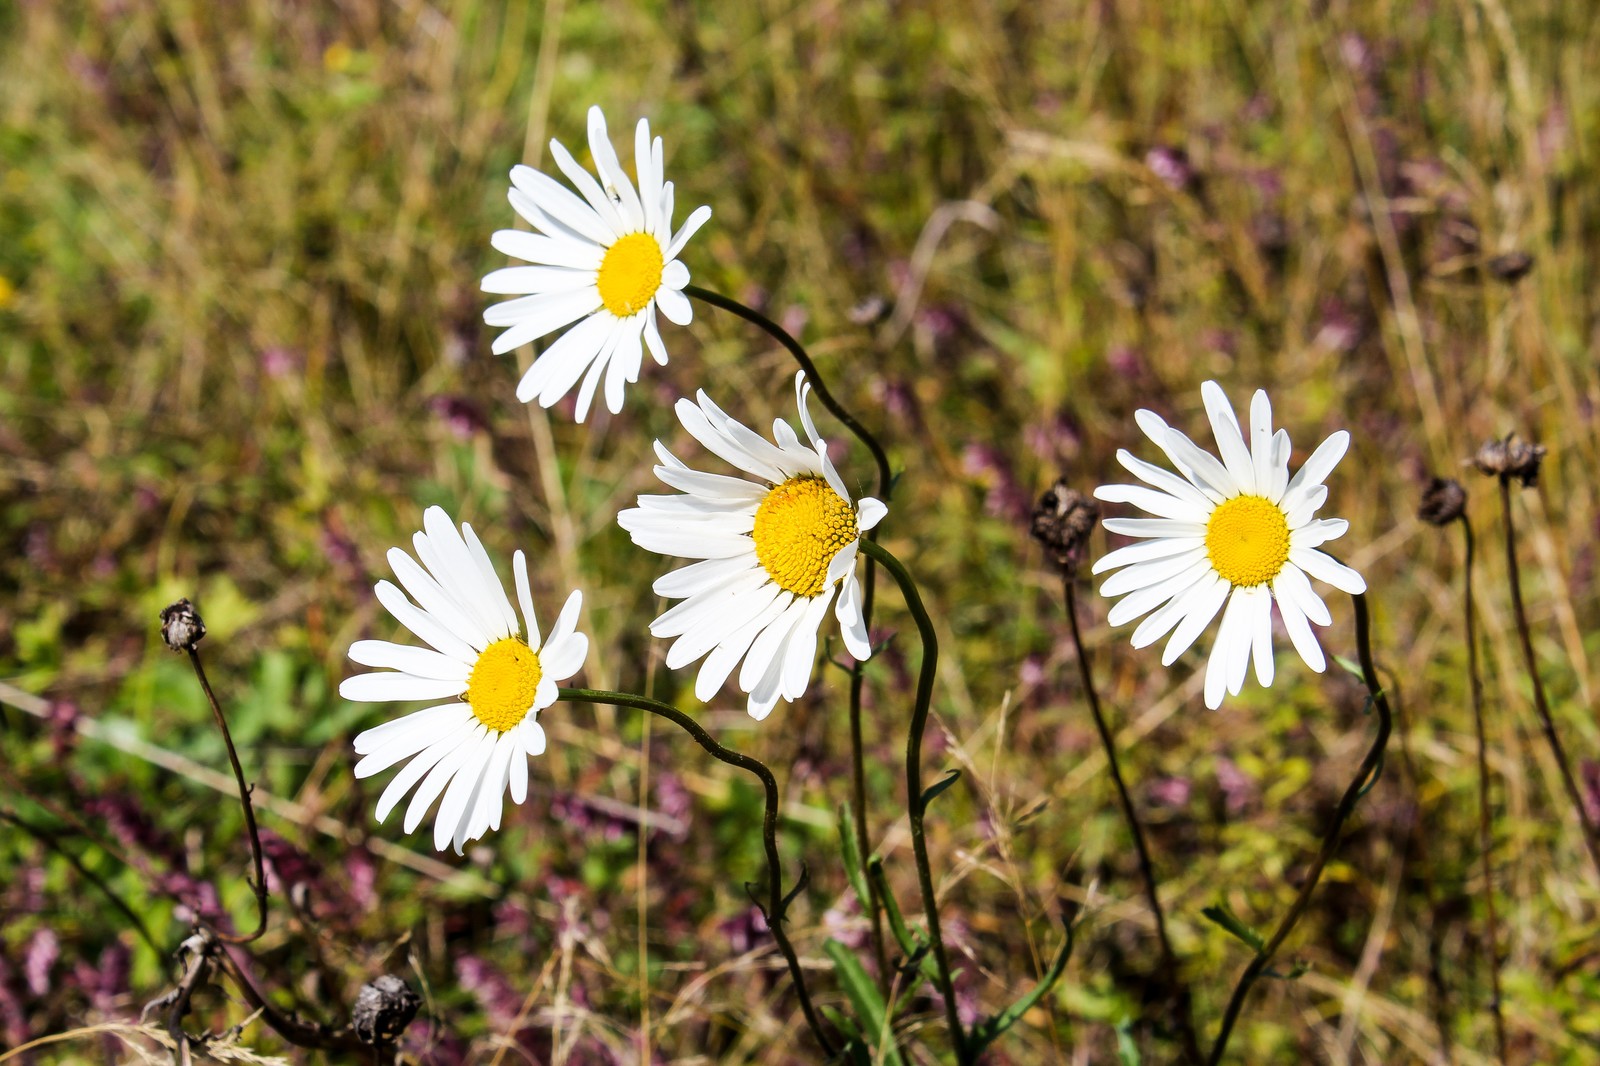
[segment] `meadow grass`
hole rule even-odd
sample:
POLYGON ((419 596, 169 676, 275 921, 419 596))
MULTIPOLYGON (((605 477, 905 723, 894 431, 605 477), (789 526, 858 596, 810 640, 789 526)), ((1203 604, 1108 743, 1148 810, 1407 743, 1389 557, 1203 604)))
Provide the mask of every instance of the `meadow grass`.
MULTIPOLYGON (((993 1011, 1025 991, 1059 942, 1062 902, 1086 907, 1067 977, 995 1050, 994 1062, 1173 1061, 1151 920, 1076 674, 1056 581, 1026 534, 1029 507, 1059 473, 1084 492, 1114 477, 1116 448, 1151 457, 1130 416, 1144 405, 1202 437, 1197 383, 1268 389, 1301 459, 1331 429, 1353 432, 1329 505, 1353 525, 1341 548, 1370 583, 1378 650, 1417 779, 1392 754, 1280 964, 1307 972, 1259 988, 1231 1045, 1233 1062, 1439 1063, 1441 1016, 1459 1063, 1493 1062, 1458 537, 1413 517, 1428 473, 1461 477, 1474 523, 1496 802, 1505 1014, 1515 1062, 1588 1063, 1600 1056, 1600 892, 1535 719, 1510 613, 1493 484, 1460 467, 1481 441, 1515 431, 1550 448, 1538 489, 1514 492, 1533 635, 1556 720, 1600 804, 1597 704, 1600 210, 1600 24, 1582 2, 1270 5, 1224 2, 868 3, 304 4, 101 1, 0 8, 0 689, 5 805, 47 822, 50 803, 179 876, 163 891, 136 865, 69 833, 62 839, 174 948, 207 880, 246 927, 251 913, 238 805, 184 766, 225 770, 223 747, 186 664, 159 643, 159 608, 193 595, 212 630, 205 652, 272 834, 275 919, 258 957, 284 1002, 339 1018, 361 982, 387 968, 427 990, 411 1053, 439 1062, 596 1061, 804 1061, 804 1028, 741 884, 761 876, 759 792, 686 742, 615 708, 552 707, 530 801, 461 862, 371 820, 376 789, 351 777, 350 737, 389 713, 336 697, 352 639, 395 635, 369 589, 431 502, 474 524, 498 559, 528 549, 541 604, 585 588, 591 685, 652 692, 778 768, 786 793, 785 854, 810 861, 791 929, 825 1003, 840 1003, 821 944, 865 933, 837 861, 834 815, 849 793, 843 672, 757 727, 729 697, 701 706, 646 633, 662 561, 633 548, 613 517, 654 485, 647 446, 657 436, 686 454, 670 401, 703 385, 752 426, 788 410, 792 365, 765 336, 704 305, 616 415, 585 425, 514 402, 519 356, 492 357, 478 279, 504 262, 487 238, 513 221, 503 193, 511 164, 547 162, 549 136, 577 149, 591 102, 624 131, 643 113, 664 138, 679 205, 717 212, 685 256, 696 282, 759 306, 807 342, 833 389, 886 443, 899 477, 883 540, 916 571, 944 647, 927 772, 967 771, 927 820, 963 1009, 993 1011), (1431 942, 1449 995, 1441 1009, 1428 983, 1431 942), (96 727, 73 745, 72 713, 96 727)), ((1200 914, 1220 901, 1257 929, 1280 914, 1370 736, 1358 680, 1279 656, 1280 682, 1204 711, 1199 651, 1167 672, 1104 625, 1104 602, 1082 590, 1098 681, 1150 839, 1174 944, 1208 1038, 1248 951, 1200 914)), ((0 1045, 134 1014, 170 982, 170 969, 61 857, 0 826, 0 1045)), ((881 581, 877 625, 898 635, 868 669, 869 790, 877 812, 904 811, 898 767, 917 652, 901 601, 881 581)), ((916 890, 904 817, 870 822, 898 898, 914 914, 916 890)), ((1334 597, 1327 649, 1353 659, 1349 602, 1334 597)), ((922 1000, 903 1024, 938 1048, 941 1008, 922 1000)), ((841 460, 853 490, 871 490, 871 461, 858 445, 841 460)), ((40 1049, 35 1062, 80 1061, 88 1042, 40 1049)), ((200 1004, 218 1029, 245 1014, 215 997, 200 1004)), ((244 1042, 269 1055, 290 1051, 257 1025, 244 1042)))

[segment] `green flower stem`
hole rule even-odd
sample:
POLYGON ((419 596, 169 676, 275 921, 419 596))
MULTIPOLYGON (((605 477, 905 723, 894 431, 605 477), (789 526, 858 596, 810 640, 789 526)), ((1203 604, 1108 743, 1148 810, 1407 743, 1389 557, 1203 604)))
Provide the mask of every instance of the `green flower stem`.
POLYGON ((1535 707, 1547 742, 1557 763, 1564 788, 1580 822, 1583 841, 1596 870, 1600 873, 1600 831, 1590 817, 1573 774, 1567 754, 1557 733, 1538 667, 1522 595, 1509 486, 1511 478, 1501 475, 1499 482, 1509 582, 1520 644, 1533 692, 1535 707))
POLYGON ((1077 617, 1076 596, 1073 575, 1063 575, 1064 599, 1084 690, 1126 821, 1133 837, 1146 895, 1154 920, 1164 966, 1173 991, 1173 999, 1186 1062, 1199 1064, 1203 1057, 1193 1021, 1189 988, 1182 978, 1180 963, 1170 941, 1157 886, 1157 880, 1142 826, 1121 772, 1113 737, 1105 719, 1094 684, 1086 647, 1083 642, 1077 617))
POLYGON ((1507 1039, 1502 1007, 1498 926, 1494 895, 1493 860, 1493 825, 1481 678, 1477 654, 1473 580, 1474 538, 1470 524, 1464 513, 1460 518, 1465 544, 1464 608, 1471 697, 1475 729, 1478 784, 1479 834, 1486 914, 1486 951, 1489 962, 1492 996, 1490 1006, 1494 1025, 1498 1060, 1503 1066, 1507 1061, 1507 1039))
POLYGON ((1305 912, 1326 866, 1336 849, 1345 823, 1359 800, 1371 786, 1379 770, 1392 729, 1393 721, 1389 702, 1379 683, 1371 652, 1369 615, 1366 594, 1352 595, 1355 611, 1355 625, 1358 654, 1365 684, 1378 715, 1377 733, 1353 780, 1342 796, 1319 850, 1293 903, 1264 946, 1259 949, 1239 978, 1223 1017, 1218 1036, 1208 1061, 1211 1066, 1220 1063, 1237 1019, 1251 990, 1305 912))
MULTIPOLYGON (((876 438, 831 395, 804 346, 770 318, 736 300, 690 284, 683 291, 688 295, 741 318, 766 332, 792 355, 804 373, 821 403, 871 452, 878 472, 878 498, 887 504, 892 488, 892 474, 886 453, 876 438)), ((854 832, 863 862, 870 853, 866 816, 866 797, 862 727, 863 670, 858 662, 851 670, 849 717, 851 741, 854 832)), ((888 995, 890 977, 881 903, 877 884, 869 879, 867 903, 871 921, 871 937, 881 994, 888 995)), ((869 558, 863 577, 862 617, 869 634, 875 599, 875 567, 869 558)), ((877 529, 867 532, 865 540, 876 541, 877 529)))
POLYGON ((899 586, 907 607, 915 620, 923 646, 914 710, 908 733, 906 760, 907 798, 913 848, 929 935, 952 1040, 958 1061, 964 1065, 972 1061, 957 1009, 950 968, 940 926, 938 904, 933 883, 925 836, 921 752, 937 668, 937 637, 913 579, 900 561, 876 542, 862 539, 861 551, 884 566, 899 586))
POLYGON ((783 328, 763 314, 727 296, 693 285, 683 288, 685 294, 733 314, 759 327, 789 351, 805 374, 819 400, 872 454, 879 474, 879 491, 886 499, 892 480, 892 476, 887 455, 875 437, 838 402, 827 388, 805 348, 783 328))
POLYGON ((808 1025, 825 1054, 832 1057, 836 1049, 823 1026, 810 996, 798 957, 783 925, 788 902, 783 889, 781 862, 776 839, 780 808, 780 796, 776 778, 770 769, 758 759, 723 746, 689 715, 676 707, 641 695, 601 690, 561 687, 560 700, 601 704, 642 710, 666 719, 684 730, 705 750, 719 761, 748 771, 760 779, 765 795, 763 840, 768 868, 767 903, 764 909, 770 930, 787 963, 795 990, 808 1025))

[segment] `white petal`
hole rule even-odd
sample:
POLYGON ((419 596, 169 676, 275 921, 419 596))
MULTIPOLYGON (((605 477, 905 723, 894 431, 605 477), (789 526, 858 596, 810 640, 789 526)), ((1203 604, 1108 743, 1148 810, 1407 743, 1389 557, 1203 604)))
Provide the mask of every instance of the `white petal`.
POLYGON ((858 532, 865 532, 875 528, 888 511, 886 505, 872 497, 864 497, 856 504, 858 532))
POLYGON ((375 640, 362 640, 351 644, 348 654, 353 661, 364 666, 397 670, 419 677, 465 681, 470 674, 471 664, 429 649, 375 640))
POLYGON ((1204 514, 1209 514, 1215 502, 1192 483, 1179 476, 1138 458, 1125 449, 1119 449, 1116 455, 1118 462, 1131 473, 1153 487, 1190 504, 1204 514))
POLYGON ((646 314, 643 335, 647 347, 655 361, 660 365, 666 365, 668 361, 668 355, 654 315, 646 314))
POLYGON ((519 230, 500 230, 493 234, 491 243, 495 249, 508 256, 540 266, 569 269, 586 274, 591 281, 603 261, 609 241, 603 244, 580 239, 565 239, 539 235, 519 230))
POLYGON ((1196 548, 1182 554, 1128 567, 1109 578, 1100 586, 1099 595, 1108 598, 1114 598, 1170 579, 1194 568, 1196 563, 1209 560, 1203 548, 1196 548))
POLYGON ((1292 531, 1290 541, 1292 547, 1312 548, 1343 536, 1348 530, 1348 521, 1341 519, 1319 519, 1292 531))
POLYGON ((1156 608, 1170 598, 1192 586, 1203 574, 1213 572, 1209 559, 1203 556, 1197 561, 1193 562, 1181 572, 1155 584, 1131 593, 1114 605, 1108 614, 1108 623, 1114 627, 1126 624, 1156 608))
POLYGON ((1325 668, 1325 658, 1309 622, 1295 598, 1281 591, 1281 573, 1280 578, 1274 585, 1274 596, 1280 616, 1293 646, 1304 662, 1315 671, 1322 672, 1325 668))
POLYGON ((833 599, 831 591, 812 598, 808 603, 808 608, 798 622, 783 654, 784 659, 781 689, 786 699, 794 700, 802 696, 811 677, 815 661, 819 629, 833 599))
POLYGON ((1286 523, 1292 531, 1307 525, 1325 502, 1329 491, 1327 485, 1323 484, 1291 493, 1286 493, 1285 498, 1292 506, 1284 510, 1286 523))
POLYGON ((548 144, 552 160, 612 232, 615 239, 619 238, 634 229, 617 204, 612 201, 592 175, 575 160, 567 149, 553 138, 548 144))
POLYGON ((353 739, 353 750, 359 755, 367 755, 396 737, 409 732, 430 719, 434 712, 446 712, 463 727, 471 717, 470 708, 463 702, 455 700, 408 714, 363 731, 353 739))
MULTIPOLYGON (((533 715, 555 704, 560 699, 560 689, 557 680, 567 680, 570 674, 559 679, 553 677, 551 671, 546 671, 538 684, 533 705, 525 722, 529 721, 533 715)), ((573 666, 573 673, 581 665, 582 659, 586 657, 588 642, 586 636, 578 634, 568 638, 559 648, 564 654, 563 662, 577 660, 578 666, 573 666), (581 646, 576 645, 581 640, 581 646)))
MULTIPOLYGON (((555 683, 569 679, 582 668, 587 657, 589 642, 588 635, 581 633, 567 633, 562 640, 549 643, 540 658, 545 678, 555 683)), ((553 698, 536 703, 536 709, 541 709, 553 702, 553 698)))
MULTIPOLYGON (((515 295, 528 294, 521 299, 502 302, 485 311, 484 320, 491 325, 511 325, 523 318, 525 309, 535 309, 552 301, 550 297, 570 297, 574 292, 594 286, 595 270, 559 266, 523 265, 497 269, 484 276, 480 285, 481 291, 492 294, 515 295)), ((597 309, 599 304, 585 306, 574 316, 597 309)))
POLYGON ((1204 578, 1180 597, 1174 597, 1188 605, 1188 609, 1174 631, 1163 652, 1162 666, 1169 666, 1189 648, 1210 623, 1226 600, 1231 589, 1229 583, 1214 573, 1204 578))
POLYGON ((1154 489, 1129 485, 1106 485, 1095 489, 1095 498, 1108 502, 1131 504, 1159 517, 1182 522, 1205 523, 1211 509, 1209 502, 1197 503, 1187 499, 1182 499, 1154 489))
POLYGON ((1272 489, 1275 479, 1272 417, 1270 401, 1265 391, 1258 389, 1253 395, 1251 405, 1251 430, 1250 449, 1256 486, 1259 493, 1275 499, 1272 489))
POLYGON ((353 775, 359 779, 364 779, 389 768, 400 761, 413 757, 458 730, 462 730, 465 724, 457 710, 461 705, 447 705, 406 716, 408 727, 405 732, 391 735, 380 744, 371 747, 368 753, 354 766, 353 775))
MULTIPOLYGON (((586 420, 594 397, 609 365, 626 323, 619 320, 613 320, 611 328, 588 367, 576 400, 574 410, 574 421, 580 424, 586 420)), ((570 389, 574 381, 565 381, 558 375, 553 375, 539 398, 540 406, 548 408, 560 400, 570 389)))
POLYGON ((783 613, 758 636, 744 659, 739 678, 740 688, 749 693, 763 680, 778 653, 789 635, 805 616, 810 600, 802 597, 793 597, 783 613))
POLYGON ((764 580, 737 595, 708 596, 710 611, 702 614, 700 625, 685 629, 681 637, 669 648, 666 660, 670 669, 681 669, 730 639, 764 615, 774 601, 791 596, 774 583, 764 580))
POLYGON ((561 611, 549 635, 549 643, 555 643, 576 632, 577 622, 582 608, 583 596, 581 590, 574 590, 564 603, 561 611))
POLYGON ((835 613, 847 651, 860 663, 870 658, 872 650, 861 604, 861 585, 852 574, 842 582, 836 606, 835 613))
POLYGON ((1108 532, 1135 537, 1192 538, 1205 536, 1207 527, 1204 523, 1155 518, 1112 518, 1103 520, 1102 525, 1108 532))
POLYGON ((643 210, 637 193, 628 178, 608 137, 603 114, 598 106, 591 106, 588 113, 588 130, 590 149, 606 193, 613 194, 619 210, 631 230, 642 230, 645 224, 643 210))
POLYGON ((1264 687, 1270 687, 1274 678, 1274 657, 1272 641, 1272 597, 1265 586, 1258 586, 1251 591, 1254 616, 1250 622, 1253 641, 1253 661, 1258 682, 1264 687))
POLYGON ((441 801, 435 823, 434 843, 437 850, 443 850, 452 840, 468 815, 468 803, 476 788, 485 779, 489 761, 500 735, 498 731, 485 730, 466 759, 451 779, 441 801))
POLYGON ((1299 490, 1308 489, 1322 483, 1337 465, 1348 449, 1351 435, 1346 431, 1338 430, 1321 443, 1291 480, 1286 492, 1292 494, 1299 490))
POLYGON ((693 315, 692 307, 689 299, 676 289, 664 286, 656 291, 655 301, 667 319, 677 325, 686 326, 691 323, 693 315))
POLYGON ((449 568, 450 590, 469 611, 491 642, 511 635, 517 628, 515 619, 498 578, 484 553, 480 561, 471 551, 461 530, 442 508, 434 506, 424 512, 424 528, 430 541, 449 568))
POLYGON ((1152 411, 1142 409, 1135 412, 1135 421, 1151 440, 1164 452, 1175 467, 1195 488, 1217 504, 1239 492, 1224 466, 1218 459, 1202 449, 1181 432, 1169 426, 1152 411))
POLYGON ((401 672, 379 672, 352 676, 341 683, 339 690, 341 697, 356 702, 388 702, 438 699, 460 694, 466 690, 466 680, 424 678, 401 672))
POLYGON ((1364 593, 1367 587, 1365 581, 1358 572, 1314 548, 1291 548, 1289 560, 1312 577, 1319 579, 1350 595, 1364 593))
POLYGON ((726 558, 700 561, 670 572, 657 579, 652 586, 652 591, 662 597, 680 599, 721 586, 737 574, 750 569, 750 561, 742 558, 726 558))
POLYGON ((733 670, 757 638, 792 602, 792 594, 782 593, 774 596, 771 602, 752 620, 735 630, 707 656, 697 677, 695 688, 696 698, 708 702, 717 694, 733 670))
POLYGON ((674 260, 666 265, 663 270, 662 279, 663 285, 674 290, 681 290, 690 282, 690 274, 688 268, 680 261, 674 260))
POLYGON ((475 757, 483 741, 490 735, 490 731, 479 722, 463 742, 442 759, 428 772, 408 806, 403 827, 406 833, 414 832, 423 820, 429 809, 458 772, 464 768, 475 769, 475 757))
POLYGON ((1236 644, 1247 658, 1250 646, 1248 634, 1240 629, 1245 614, 1244 598, 1236 588, 1228 601, 1208 662, 1205 679, 1205 701, 1208 708, 1217 710, 1227 690, 1230 664, 1236 657, 1236 644))
POLYGON ((452 633, 458 635, 479 652, 492 641, 479 620, 470 616, 462 607, 457 599, 407 553, 398 548, 390 548, 387 558, 399 581, 424 610, 452 633))
POLYGON ((1202 383, 1202 396, 1221 458, 1239 491, 1246 494, 1255 494, 1256 488, 1253 464, 1234 412, 1221 388, 1213 380, 1202 383))
POLYGON ((527 756, 532 757, 543 755, 546 751, 547 741, 545 732, 540 724, 530 718, 524 720, 522 738, 524 749, 527 756))
POLYGON ((526 740, 522 732, 531 719, 524 719, 524 723, 520 725, 513 736, 517 742, 513 748, 508 766, 508 784, 510 796, 514 804, 520 805, 526 801, 529 776, 528 760, 525 750, 526 740))
POLYGON ((1332 619, 1325 603, 1313 589, 1305 573, 1291 561, 1285 565, 1275 580, 1274 585, 1275 592, 1283 598, 1292 599, 1301 612, 1313 623, 1323 626, 1331 625, 1332 619))
POLYGON ((434 618, 412 603, 397 586, 386 580, 375 585, 375 595, 382 605, 411 632, 443 654, 469 662, 475 662, 478 650, 452 632, 439 620, 434 618))
POLYGON ((701 226, 712 217, 712 209, 708 206, 702 206, 695 209, 689 216, 673 238, 666 251, 665 259, 676 259, 688 241, 701 226))
POLYGON ((559 338, 534 361, 519 383, 516 394, 519 401, 525 403, 550 395, 552 404, 566 393, 598 355, 610 335, 616 319, 608 314, 595 314, 583 320, 559 338), (555 391, 550 390, 551 380, 561 380, 563 387, 555 391))
MULTIPOLYGON (((589 204, 552 178, 532 168, 518 165, 511 170, 511 179, 515 189, 524 195, 545 215, 603 246, 609 246, 619 235, 615 227, 589 204)), ((514 208, 519 205, 514 195, 512 201, 514 208)), ((530 222, 538 223, 537 219, 529 218, 530 222)), ((562 155, 570 157, 562 148, 562 155)))
POLYGON ((526 642, 533 651, 538 652, 541 647, 541 634, 537 620, 532 598, 525 554, 519 548, 513 555, 513 571, 519 602, 525 625, 526 642))
POLYGON ((495 570, 487 552, 470 524, 462 523, 461 530, 469 554, 476 564, 484 590, 494 609, 499 613, 505 636, 516 636, 520 631, 520 626, 515 612, 505 592, 504 585, 495 570))
POLYGON ((474 733, 469 729, 462 729, 448 734, 408 762, 392 780, 381 795, 375 810, 375 820, 381 824, 396 804, 428 773, 443 760, 464 746, 470 746, 474 733))
POLYGON ((1090 570, 1095 575, 1117 568, 1147 562, 1204 547, 1205 542, 1203 536, 1159 538, 1141 541, 1115 550, 1097 560, 1090 570))

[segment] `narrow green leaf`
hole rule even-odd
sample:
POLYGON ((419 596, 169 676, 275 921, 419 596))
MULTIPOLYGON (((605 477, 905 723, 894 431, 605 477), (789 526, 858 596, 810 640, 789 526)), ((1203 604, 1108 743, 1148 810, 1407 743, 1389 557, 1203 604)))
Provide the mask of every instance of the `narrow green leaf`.
POLYGON ((1116 1025, 1117 1051, 1120 1066, 1141 1066, 1142 1059, 1139 1051, 1131 1036, 1131 1019, 1124 1018, 1116 1025))
POLYGON ((1333 657, 1334 661, 1352 675, 1359 681, 1365 682, 1365 675, 1359 663, 1344 656, 1335 654, 1333 657))
POLYGON ((922 807, 925 811, 930 802, 944 792, 960 778, 962 771, 958 769, 952 769, 947 772, 946 776, 923 791, 921 798, 922 807))
POLYGON ((903 953, 909 957, 915 953, 919 946, 905 922, 894 895, 889 891, 881 858, 873 857, 868 864, 868 872, 876 887, 890 925, 891 932, 903 953))
POLYGON ((824 944, 824 951, 833 962, 843 991, 855 1010, 860 1030, 868 1044, 877 1047, 876 1061, 887 1066, 904 1066, 889 1025, 887 1010, 876 985, 853 953, 841 943, 830 938, 824 944))
POLYGON ((841 843, 844 863, 848 879, 864 911, 870 906, 870 896, 866 879, 863 874, 862 858, 854 831, 853 808, 847 800, 839 807, 837 819, 838 831, 841 843))
POLYGON ((1216 905, 1204 908, 1201 914, 1258 952, 1264 948, 1264 942, 1262 937, 1235 915, 1225 901, 1216 905))
POLYGON ((1064 941, 1049 969, 1027 993, 1004 1010, 974 1027, 968 1034, 968 1049, 971 1056, 976 1056, 1011 1027, 1046 995, 1063 974, 1074 946, 1076 923, 1066 920, 1064 941))

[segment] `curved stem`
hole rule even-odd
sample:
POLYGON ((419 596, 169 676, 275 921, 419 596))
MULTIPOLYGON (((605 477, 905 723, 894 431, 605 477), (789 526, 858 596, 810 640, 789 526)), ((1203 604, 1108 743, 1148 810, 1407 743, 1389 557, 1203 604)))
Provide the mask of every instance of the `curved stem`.
POLYGON ((972 1060, 958 1014, 949 964, 939 921, 938 903, 933 883, 924 830, 925 803, 923 797, 921 752, 937 667, 937 637, 913 579, 901 562, 875 541, 862 539, 861 552, 884 565, 899 587, 908 609, 915 620, 923 646, 914 710, 908 733, 906 756, 907 798, 913 848, 925 914, 947 1020, 958 1061, 964 1065, 972 1060))
POLYGON ((1077 615, 1075 586, 1072 575, 1063 575, 1065 606, 1084 690, 1126 821, 1133 837, 1147 900, 1153 915, 1163 960, 1173 992, 1174 1005, 1186 1061, 1197 1064, 1204 1060, 1192 1018, 1190 991, 1181 976, 1180 963, 1170 941, 1157 886, 1157 879, 1142 826, 1121 772, 1113 737, 1105 719, 1093 680, 1086 647, 1083 642, 1077 615))
POLYGON ((1370 647, 1370 624, 1366 594, 1352 595, 1355 611, 1355 628, 1359 660, 1371 703, 1378 715, 1377 733, 1353 780, 1341 798, 1317 855, 1296 898, 1265 945, 1259 949, 1240 977, 1228 1004, 1208 1062, 1212 1066, 1220 1063, 1235 1024, 1250 991, 1305 912, 1326 865, 1337 848, 1344 825, 1360 798, 1373 784, 1392 730, 1392 715, 1388 699, 1379 685, 1370 647))
MULTIPOLYGON (((804 346, 770 318, 736 300, 691 284, 683 290, 688 295, 730 313, 762 329, 788 351, 802 369, 819 400, 872 454, 878 475, 878 498, 886 504, 892 489, 892 473, 886 453, 875 437, 832 396, 804 346)), ((849 707, 852 764, 853 830, 863 862, 870 853, 867 823, 862 710, 864 675, 860 662, 851 668, 849 707)), ((881 992, 888 994, 890 975, 879 886, 869 879, 867 904, 871 920, 871 939, 881 992)), ((875 597, 875 566, 869 557, 863 577, 862 618, 869 635, 875 597)), ((864 539, 875 541, 879 532, 874 528, 864 539)))
POLYGON ((681 290, 687 295, 733 314, 759 327, 789 351, 804 372, 819 400, 872 454, 878 470, 880 491, 886 499, 892 479, 888 456, 875 437, 838 402, 827 388, 805 348, 783 328, 763 314, 729 297, 691 284, 681 290))
POLYGON ((213 930, 218 940, 232 944, 248 944, 260 938, 265 931, 267 923, 267 891, 264 873, 263 854, 251 796, 251 788, 246 784, 241 764, 227 724, 219 703, 206 677, 197 648, 191 645, 185 649, 193 669, 206 697, 216 722, 221 731, 240 796, 254 865, 254 878, 251 884, 257 903, 258 926, 252 933, 242 936, 232 935, 213 930))
POLYGON ((1572 772, 1567 755, 1557 733, 1539 672, 1522 595, 1516 551, 1516 536, 1512 516, 1508 477, 1502 476, 1499 481, 1509 580, 1515 617, 1520 644, 1533 692, 1535 707, 1547 742, 1557 763, 1564 788, 1580 822, 1584 844, 1595 867, 1600 873, 1600 832, 1590 817, 1572 772))
POLYGON ((1494 1024, 1498 1059, 1502 1066, 1507 1062, 1507 1040, 1502 1007, 1498 926, 1494 894, 1492 814, 1481 679, 1477 654, 1473 580, 1474 538, 1470 524, 1463 513, 1460 519, 1465 543, 1465 620, 1471 699, 1475 726, 1479 817, 1479 835, 1486 913, 1487 952, 1489 960, 1492 997, 1490 1005, 1494 1024))
POLYGON ((769 927, 785 959, 807 1023, 825 1054, 831 1057, 836 1050, 821 1022, 808 991, 798 957, 783 925, 789 898, 783 892, 781 862, 776 840, 780 807, 780 794, 775 776, 763 762, 753 757, 723 746, 693 718, 676 707, 641 695, 601 690, 561 687, 560 700, 601 704, 642 710, 666 719, 687 732, 701 747, 718 760, 752 773, 762 782, 765 798, 763 840, 769 872, 767 890, 768 902, 764 909, 769 927))

